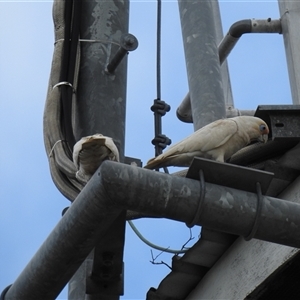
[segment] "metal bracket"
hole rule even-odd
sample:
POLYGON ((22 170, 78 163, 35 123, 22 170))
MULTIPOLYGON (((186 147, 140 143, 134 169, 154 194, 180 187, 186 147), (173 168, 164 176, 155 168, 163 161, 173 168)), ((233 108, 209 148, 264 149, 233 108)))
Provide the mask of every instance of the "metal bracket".
POLYGON ((300 140, 300 105, 259 105, 255 113, 255 116, 259 117, 265 121, 268 124, 272 138, 273 140, 284 139, 293 139, 300 140))
POLYGON ((125 164, 129 165, 133 165, 138 167, 142 167, 142 161, 140 159, 131 157, 125 156, 124 161, 125 164))
POLYGON ((101 241, 97 244, 91 256, 90 265, 87 269, 86 284, 86 294, 98 295, 99 299, 105 298, 106 295, 114 295, 116 296, 124 294, 124 277, 123 273, 124 271, 123 254, 126 211, 123 211, 109 228, 106 234, 101 237, 101 241))
POLYGON ((190 167, 186 176, 188 178, 199 180, 199 170, 202 170, 205 175, 205 179, 206 183, 216 184, 228 187, 246 191, 256 193, 257 189, 256 184, 258 181, 261 185, 262 194, 266 194, 269 186, 274 175, 273 173, 226 163, 222 163, 207 159, 195 157, 190 167))

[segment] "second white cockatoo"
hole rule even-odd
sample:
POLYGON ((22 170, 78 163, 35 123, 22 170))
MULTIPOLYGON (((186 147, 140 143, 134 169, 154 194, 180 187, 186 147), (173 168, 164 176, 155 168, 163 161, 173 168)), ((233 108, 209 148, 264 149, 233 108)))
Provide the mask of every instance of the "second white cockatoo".
POLYGON ((117 148, 114 143, 112 138, 105 136, 101 134, 93 134, 95 135, 87 136, 82 138, 74 145, 73 152, 73 161, 78 170, 76 173, 76 178, 83 183, 86 183, 92 176, 104 160, 111 160, 119 162, 119 153, 117 148))
POLYGON ((257 140, 266 142, 268 138, 269 129, 266 123, 260 118, 249 116, 240 116, 236 117, 217 120, 199 129, 181 141, 171 146, 162 154, 149 160, 145 168, 150 169, 154 169, 169 166, 189 167, 194 157, 198 156, 199 157, 208 158, 220 162, 224 162, 240 149, 244 147, 252 141, 257 140))

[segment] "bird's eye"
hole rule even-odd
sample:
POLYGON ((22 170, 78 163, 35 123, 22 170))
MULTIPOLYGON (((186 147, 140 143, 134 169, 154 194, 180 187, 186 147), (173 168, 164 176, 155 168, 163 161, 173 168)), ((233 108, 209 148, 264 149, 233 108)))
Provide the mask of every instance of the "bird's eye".
POLYGON ((260 131, 265 131, 266 129, 266 125, 262 124, 260 126, 260 131))

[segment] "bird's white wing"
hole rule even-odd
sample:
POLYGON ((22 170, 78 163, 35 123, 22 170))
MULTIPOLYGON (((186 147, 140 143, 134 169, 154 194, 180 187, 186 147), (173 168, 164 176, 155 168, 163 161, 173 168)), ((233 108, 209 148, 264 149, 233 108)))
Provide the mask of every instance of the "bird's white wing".
POLYGON ((169 156, 183 153, 192 152, 198 152, 196 151, 206 152, 219 147, 226 143, 237 131, 237 126, 235 122, 229 119, 221 119, 209 124, 202 128, 198 130, 189 136, 178 143, 170 147, 165 153, 161 154, 161 157, 169 156))
POLYGON ((152 168, 164 163, 164 161, 168 161, 176 159, 177 157, 181 159, 183 164, 191 160, 193 156, 205 156, 206 152, 210 151, 219 147, 225 144, 237 131, 237 123, 229 119, 221 119, 209 124, 195 132, 186 138, 170 147, 162 154, 154 158, 149 160, 145 168, 152 168))

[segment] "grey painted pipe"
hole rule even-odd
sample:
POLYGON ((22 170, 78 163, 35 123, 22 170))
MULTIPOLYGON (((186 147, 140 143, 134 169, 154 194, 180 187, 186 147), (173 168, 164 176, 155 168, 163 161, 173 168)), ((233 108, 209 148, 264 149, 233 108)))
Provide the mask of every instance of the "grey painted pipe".
POLYGON ((178 0, 179 9, 183 41, 185 57, 193 118, 194 131, 214 121, 225 117, 225 104, 220 66, 218 54, 216 31, 214 27, 214 23, 213 4, 209 1, 188 1, 178 0))
POLYGON ((210 229, 248 237, 256 223, 257 229, 253 236, 258 239, 300 248, 300 204, 265 196, 261 197, 258 210, 258 198, 256 194, 213 184, 206 183, 205 196, 200 204, 200 185, 198 181, 139 168, 109 161, 105 161, 91 179, 75 200, 69 209, 7 292, 4 299, 9 300, 21 299, 26 300, 55 299, 71 277, 93 248, 110 225, 124 208, 187 223, 192 221, 199 205, 201 205, 201 212, 196 223, 210 229), (259 210, 261 215, 256 216, 259 210))
MULTIPOLYGON (((220 43, 218 47, 218 51, 219 55, 220 65, 222 65, 242 35, 246 33, 277 33, 282 34, 281 20, 273 20, 269 19, 261 20, 250 19, 246 19, 234 23, 230 28, 226 35, 220 43)), ((193 123, 191 107, 190 95, 188 93, 183 100, 177 109, 176 113, 179 120, 188 123, 193 123)))

